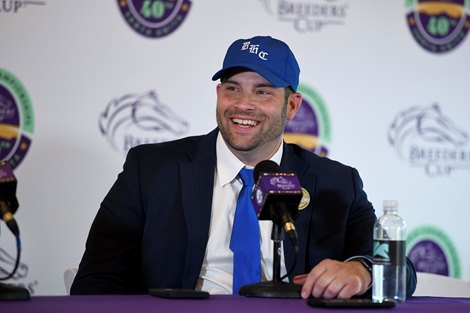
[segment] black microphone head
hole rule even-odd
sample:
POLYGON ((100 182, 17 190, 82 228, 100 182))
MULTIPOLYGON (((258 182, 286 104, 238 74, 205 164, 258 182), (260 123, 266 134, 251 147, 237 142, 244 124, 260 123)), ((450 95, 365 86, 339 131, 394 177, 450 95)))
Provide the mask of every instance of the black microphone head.
POLYGON ((252 196, 253 204, 260 220, 276 220, 278 215, 275 206, 282 204, 286 206, 291 215, 295 219, 298 215, 298 206, 301 200, 302 194, 300 183, 297 177, 294 173, 287 173, 282 171, 280 167, 276 162, 269 160, 265 160, 260 162, 255 166, 253 175, 256 183, 252 196))
POLYGON ((4 201, 9 207, 10 212, 13 214, 15 213, 18 207, 18 202, 16 198, 16 194, 17 182, 16 178, 10 166, 7 161, 0 161, 0 201, 4 201))
POLYGON ((261 173, 280 173, 281 169, 279 165, 275 162, 270 160, 264 160, 260 162, 255 166, 253 176, 254 174, 254 182, 258 181, 259 177, 260 177, 261 173))

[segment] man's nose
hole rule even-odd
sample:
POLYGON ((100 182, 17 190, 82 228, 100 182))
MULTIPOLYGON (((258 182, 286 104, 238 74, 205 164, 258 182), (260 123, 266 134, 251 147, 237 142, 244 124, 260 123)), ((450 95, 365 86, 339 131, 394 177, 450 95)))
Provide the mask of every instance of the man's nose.
POLYGON ((247 110, 251 110, 255 108, 256 106, 256 101, 254 95, 250 93, 243 93, 240 98, 238 102, 237 100, 237 106, 241 109, 247 110))

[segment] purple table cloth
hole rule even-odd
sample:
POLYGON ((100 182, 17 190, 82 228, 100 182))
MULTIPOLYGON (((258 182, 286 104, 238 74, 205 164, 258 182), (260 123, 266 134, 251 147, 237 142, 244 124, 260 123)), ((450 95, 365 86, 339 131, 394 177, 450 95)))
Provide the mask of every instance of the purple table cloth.
POLYGON ((117 295, 115 296, 34 296, 28 301, 0 301, 0 313, 37 313, 41 312, 54 313, 108 313, 129 313, 166 312, 177 313, 181 312, 208 313, 249 313, 253 312, 288 313, 335 312, 339 311, 352 310, 356 313, 377 311, 424 313, 463 312, 470 313, 470 298, 413 297, 391 309, 349 309, 315 308, 308 306, 305 300, 297 299, 283 299, 249 298, 237 296, 212 296, 208 299, 200 300, 166 299, 144 295, 131 295, 127 296, 117 295))

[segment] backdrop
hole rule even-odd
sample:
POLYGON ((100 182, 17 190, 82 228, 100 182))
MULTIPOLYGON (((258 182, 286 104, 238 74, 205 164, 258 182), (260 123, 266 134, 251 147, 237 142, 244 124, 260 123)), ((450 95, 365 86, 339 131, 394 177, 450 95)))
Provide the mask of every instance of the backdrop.
MULTIPOLYGON (((209 132, 215 127, 215 83, 210 78, 220 68, 227 48, 235 39, 269 34, 288 42, 301 66, 301 91, 304 97, 302 109, 286 129, 286 140, 294 141, 317 153, 357 168, 363 178, 366 192, 380 216, 384 199, 397 200, 401 214, 408 224, 407 252, 417 269, 470 280, 469 214, 470 142, 470 111, 468 77, 470 67, 469 0, 438 1, 334 0, 141 0, 99 1, 46 0, 42 1, 9 0, 0 2, 0 157, 10 162, 18 181, 17 194, 20 206, 15 216, 20 226, 23 249, 20 269, 10 283, 23 284, 35 295, 65 294, 63 270, 79 265, 89 229, 100 203, 120 172, 128 149, 137 144, 162 141, 209 132)), ((0 275, 5 276, 12 268, 16 252, 14 238, 2 223, 0 241, 0 275)))

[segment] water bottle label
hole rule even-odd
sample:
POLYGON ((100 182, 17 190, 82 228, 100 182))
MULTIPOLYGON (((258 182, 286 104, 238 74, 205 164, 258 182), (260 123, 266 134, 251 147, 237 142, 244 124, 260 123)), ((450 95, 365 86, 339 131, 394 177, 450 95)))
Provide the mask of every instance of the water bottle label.
POLYGON ((373 259, 374 263, 378 264, 398 266, 403 266, 405 263, 405 255, 406 241, 377 240, 375 240, 374 243, 373 259))

